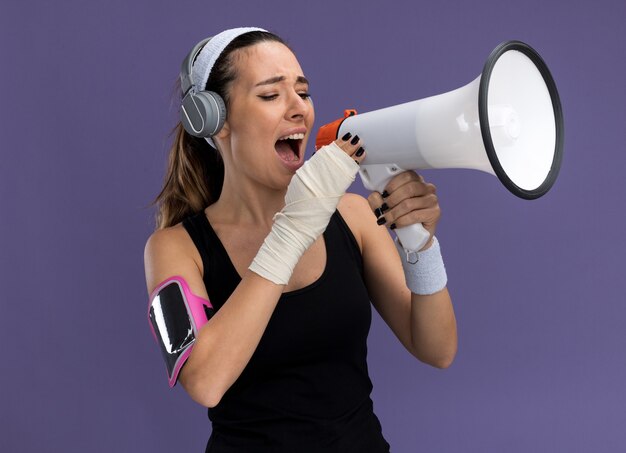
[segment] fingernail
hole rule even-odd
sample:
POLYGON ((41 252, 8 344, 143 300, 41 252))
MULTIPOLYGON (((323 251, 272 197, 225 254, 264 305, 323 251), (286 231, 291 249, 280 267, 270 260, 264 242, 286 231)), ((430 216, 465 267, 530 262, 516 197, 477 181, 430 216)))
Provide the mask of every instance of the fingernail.
POLYGON ((386 223, 386 219, 384 217, 380 217, 379 219, 378 217, 377 223, 378 225, 382 225, 386 223))
POLYGON ((356 155, 357 157, 361 157, 359 156, 363 155, 364 151, 365 151, 363 147, 361 147, 357 150, 356 155))
POLYGON ((353 145, 355 145, 359 140, 359 139, 358 135, 355 135, 352 139, 350 143, 353 145))
POLYGON ((383 213, 389 209, 388 205, 385 203, 383 203, 380 208, 380 211, 383 213))
POLYGON ((397 224, 393 223, 390 225, 390 229, 392 230, 396 229, 396 225, 397 224))
POLYGON ((374 211, 374 213, 377 218, 382 216, 383 212, 381 209, 382 208, 376 208, 374 211))
POLYGON ((385 191, 387 190, 383 191, 382 196, 384 198, 388 197, 389 195, 387 191, 385 191))
POLYGON ((347 141, 352 136, 349 132, 345 134, 342 138, 343 141, 347 141))

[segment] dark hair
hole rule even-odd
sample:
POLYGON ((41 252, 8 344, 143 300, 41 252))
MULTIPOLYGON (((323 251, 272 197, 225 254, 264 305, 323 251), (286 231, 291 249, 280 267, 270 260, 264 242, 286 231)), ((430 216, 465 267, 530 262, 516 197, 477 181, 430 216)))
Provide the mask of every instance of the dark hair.
MULTIPOLYGON (((172 132, 175 136, 169 155, 164 187, 154 201, 158 206, 156 217, 156 228, 160 229, 175 225, 188 216, 199 212, 220 198, 224 176, 224 167, 219 151, 209 145, 204 138, 197 138, 187 133, 179 121, 172 132)), ((218 93, 224 100, 228 111, 230 100, 230 86, 237 76, 234 63, 235 51, 266 41, 278 42, 288 47, 285 41, 271 32, 253 31, 241 35, 233 40, 223 51, 213 67, 205 89, 218 93)), ((181 93, 179 85, 176 92, 181 93)))

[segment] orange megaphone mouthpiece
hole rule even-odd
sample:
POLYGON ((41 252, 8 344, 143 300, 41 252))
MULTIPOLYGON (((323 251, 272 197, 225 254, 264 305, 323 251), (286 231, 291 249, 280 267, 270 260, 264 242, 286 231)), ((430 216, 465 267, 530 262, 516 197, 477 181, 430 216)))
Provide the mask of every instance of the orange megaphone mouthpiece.
POLYGON ((338 132, 341 125, 346 118, 356 115, 357 111, 353 109, 345 109, 344 112, 344 117, 336 120, 321 127, 318 132, 316 139, 315 145, 315 149, 318 150, 323 146, 327 145, 331 143, 338 138, 338 132))

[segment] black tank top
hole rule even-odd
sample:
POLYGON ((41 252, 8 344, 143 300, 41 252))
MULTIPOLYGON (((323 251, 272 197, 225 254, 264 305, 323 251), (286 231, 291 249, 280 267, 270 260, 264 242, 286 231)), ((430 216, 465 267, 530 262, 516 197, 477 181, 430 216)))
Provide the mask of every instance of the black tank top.
MULTIPOLYGON (((325 269, 318 280, 299 290, 283 293, 254 354, 238 379, 223 396, 219 404, 207 412, 214 428, 205 451, 214 453, 298 452, 389 453, 389 445, 384 438, 370 398, 372 387, 366 363, 367 347, 366 343, 371 321, 371 306, 363 278, 363 262, 357 242, 340 214, 336 210, 324 234, 327 259, 325 269)), ((199 251, 204 267, 204 281, 210 301, 217 311, 224 304, 241 280, 225 249, 203 213, 184 219, 183 224, 199 251)))

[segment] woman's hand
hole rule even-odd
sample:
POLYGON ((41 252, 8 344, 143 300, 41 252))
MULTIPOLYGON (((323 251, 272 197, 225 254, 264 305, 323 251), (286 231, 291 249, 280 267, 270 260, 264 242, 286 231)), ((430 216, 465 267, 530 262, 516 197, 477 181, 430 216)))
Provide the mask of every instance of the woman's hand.
POLYGON ((417 223, 422 223, 424 227, 430 234, 430 238, 422 250, 430 247, 441 213, 436 192, 436 187, 432 184, 424 182, 423 177, 412 171, 406 171, 394 177, 386 187, 384 193, 373 192, 369 195, 368 200, 370 207, 377 216, 379 225, 387 225, 391 230, 417 223))
POLYGON ((295 172, 287 188, 285 195, 285 204, 282 210, 275 215, 272 228, 248 269, 277 285, 287 285, 296 266, 303 254, 325 230, 340 200, 354 180, 364 153, 357 137, 350 139, 347 133, 342 139, 322 147, 295 172))
POLYGON ((342 149, 347 154, 354 159, 357 164, 360 164, 365 157, 365 151, 361 144, 360 139, 357 134, 353 138, 351 133, 346 133, 345 135, 333 142, 342 149))

